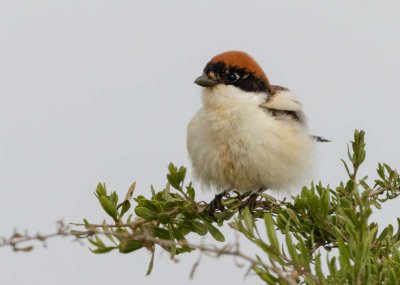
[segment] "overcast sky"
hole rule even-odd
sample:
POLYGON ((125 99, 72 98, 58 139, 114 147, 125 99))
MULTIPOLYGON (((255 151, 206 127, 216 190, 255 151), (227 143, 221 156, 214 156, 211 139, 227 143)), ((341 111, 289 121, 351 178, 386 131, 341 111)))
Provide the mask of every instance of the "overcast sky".
MULTIPOLYGON (((332 139, 333 143, 320 146, 318 168, 315 179, 334 185, 346 176, 339 159, 346 157, 346 144, 352 137, 354 128, 367 130, 367 160, 360 173, 374 178, 377 161, 384 161, 398 168, 400 155, 399 115, 400 47, 400 1, 394 1, 204 1, 110 1, 106 0, 32 1, 0 0, 0 235, 11 235, 13 228, 52 232, 55 220, 78 221, 85 217, 94 222, 105 217, 92 193, 99 180, 123 194, 134 179, 138 184, 136 194, 148 195, 150 183, 160 190, 165 183, 166 168, 169 162, 190 166, 185 146, 186 125, 200 105, 200 88, 192 83, 213 55, 227 50, 240 49, 252 54, 269 76, 271 82, 291 88, 299 97, 305 107, 313 133, 332 139)), ((178 264, 172 263, 166 254, 157 254, 153 275, 145 277, 149 256, 145 250, 127 255, 115 253, 99 256, 94 255, 85 248, 66 239, 49 240, 47 249, 39 248, 29 254, 13 253, 8 249, 0 249, 0 284, 119 284, 167 284, 172 279, 178 284, 262 284, 256 277, 242 278, 247 268, 238 269, 230 257, 221 260, 203 259, 194 281, 189 281, 190 268, 197 259, 197 254, 182 256, 178 264)), ((400 214, 399 206, 392 202, 373 217, 384 224, 393 223, 400 214)), ((201 197, 210 201, 212 193, 203 193, 201 197)))

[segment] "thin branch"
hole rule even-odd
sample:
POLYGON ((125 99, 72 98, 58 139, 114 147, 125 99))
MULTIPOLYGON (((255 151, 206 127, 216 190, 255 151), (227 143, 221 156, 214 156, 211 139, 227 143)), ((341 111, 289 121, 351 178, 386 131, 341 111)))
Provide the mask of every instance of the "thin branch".
POLYGON ((22 246, 22 244, 35 241, 40 242, 44 244, 48 239, 56 237, 62 237, 71 236, 69 228, 63 221, 57 221, 57 228, 56 232, 48 234, 43 235, 43 234, 38 233, 34 235, 30 235, 27 233, 22 234, 18 232, 14 232, 12 236, 8 238, 0 237, 0 247, 6 247, 10 246, 14 252, 26 252, 31 251, 34 247, 31 245, 26 246, 22 246))
MULTIPOLYGON (((82 226, 88 228, 105 228, 103 227, 112 228, 122 228, 127 227, 132 229, 133 230, 138 227, 147 224, 155 223, 152 221, 150 221, 143 218, 137 217, 133 222, 129 223, 125 223, 107 224, 89 224, 89 225, 82 223, 68 223, 71 225, 78 226, 82 226)), ((176 209, 164 213, 170 215, 175 215, 179 213, 180 212, 176 209)))
POLYGON ((400 191, 400 188, 379 188, 375 190, 372 190, 368 195, 369 198, 380 195, 381 194, 382 194, 387 191, 393 191, 395 190, 400 191))
MULTIPOLYGON (((218 258, 222 256, 231 256, 239 258, 250 263, 250 267, 260 266, 267 270, 274 272, 277 276, 291 285, 297 284, 296 280, 293 276, 285 274, 280 268, 267 264, 242 252, 239 247, 239 243, 237 242, 233 245, 229 244, 219 247, 213 245, 197 244, 188 243, 186 240, 178 241, 165 240, 142 234, 138 235, 135 234, 119 233, 114 232, 113 235, 122 238, 133 238, 140 241, 153 243, 163 247, 168 246, 187 246, 191 248, 196 249, 210 257, 218 258)), ((44 242, 51 238, 62 236, 62 237, 71 236, 76 237, 76 234, 71 233, 69 227, 59 220, 56 232, 44 235, 38 233, 34 235, 24 234, 16 232, 9 238, 0 237, 0 247, 5 247, 10 246, 15 251, 22 251, 26 252, 32 250, 34 246, 30 245, 23 247, 20 245, 22 244, 34 241, 44 242)), ((89 225, 94 227, 93 228, 84 232, 85 237, 96 235, 107 235, 108 233, 97 229, 101 227, 116 227, 113 225, 89 225)), ((200 260, 198 260, 194 266, 194 270, 197 267, 200 260)), ((81 225, 79 224, 72 223, 75 225, 81 225)), ((195 273, 193 269, 191 273, 195 273)))
MULTIPOLYGON (((274 272, 277 276, 291 285, 297 284, 296 278, 292 278, 294 276, 285 274, 280 268, 267 264, 262 261, 252 257, 242 252, 238 247, 238 243, 233 244, 227 244, 221 247, 218 247, 213 245, 197 244, 189 243, 185 240, 177 241, 165 240, 153 237, 149 235, 143 234, 138 234, 118 233, 114 232, 113 235, 120 238, 125 239, 134 239, 145 242, 149 242, 158 245, 162 247, 179 246, 186 246, 191 248, 196 249, 210 257, 218 258, 222 256, 231 256, 236 257, 249 262, 251 267, 260 266, 269 271, 274 272)), ((105 235, 106 233, 102 231, 96 230, 94 231, 88 231, 87 234, 90 235, 105 235)), ((195 267, 199 266, 195 263, 195 267)))

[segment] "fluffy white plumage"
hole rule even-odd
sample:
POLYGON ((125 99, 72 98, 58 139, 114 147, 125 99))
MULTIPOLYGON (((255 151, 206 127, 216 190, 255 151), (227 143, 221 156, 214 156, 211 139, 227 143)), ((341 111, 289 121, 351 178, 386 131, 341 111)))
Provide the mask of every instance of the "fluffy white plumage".
POLYGON ((267 94, 247 92, 232 85, 219 84, 211 88, 203 88, 202 95, 202 101, 203 105, 189 123, 187 131, 187 147, 192 163, 194 176, 205 186, 213 188, 220 192, 232 187, 241 192, 256 191, 262 188, 267 188, 275 190, 288 190, 302 182, 307 178, 314 161, 314 142, 311 138, 306 124, 286 117, 274 116, 259 106, 279 110, 290 110, 302 115, 302 107, 293 93, 287 90, 281 90, 267 100, 267 94))

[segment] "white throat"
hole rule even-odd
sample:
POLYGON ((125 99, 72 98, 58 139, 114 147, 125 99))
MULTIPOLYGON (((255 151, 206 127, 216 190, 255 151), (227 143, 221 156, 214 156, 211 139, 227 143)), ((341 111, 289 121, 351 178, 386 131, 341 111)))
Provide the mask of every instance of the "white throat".
POLYGON ((264 93, 247 92, 239 88, 232 85, 227 85, 219 84, 211 88, 203 88, 202 93, 202 100, 204 108, 213 108, 211 109, 220 108, 224 108, 229 106, 240 105, 253 105, 257 106, 266 101, 267 94, 264 93))

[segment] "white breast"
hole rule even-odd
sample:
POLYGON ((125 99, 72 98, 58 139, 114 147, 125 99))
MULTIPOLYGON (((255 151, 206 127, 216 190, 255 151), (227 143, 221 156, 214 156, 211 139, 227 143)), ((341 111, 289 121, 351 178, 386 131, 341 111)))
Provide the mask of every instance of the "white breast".
POLYGON ((254 93, 245 92, 233 86, 218 85, 210 90, 205 88, 202 95, 203 105, 188 125, 187 146, 192 163, 194 176, 205 186, 214 188, 220 191, 233 187, 239 191, 256 191, 264 187, 272 189, 288 189, 302 182, 310 171, 313 161, 313 144, 306 128, 296 122, 274 118, 262 110, 259 106, 265 100, 266 96, 254 93))

